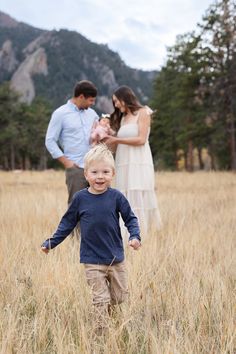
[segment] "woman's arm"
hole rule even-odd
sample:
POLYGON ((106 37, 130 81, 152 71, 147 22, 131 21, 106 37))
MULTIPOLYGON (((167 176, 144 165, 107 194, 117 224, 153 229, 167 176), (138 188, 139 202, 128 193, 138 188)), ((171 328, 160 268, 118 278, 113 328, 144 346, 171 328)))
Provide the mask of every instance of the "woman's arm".
POLYGON ((124 138, 114 137, 110 136, 105 140, 106 144, 123 144, 137 146, 144 145, 147 139, 149 127, 150 127, 150 123, 151 119, 150 115, 147 111, 146 108, 142 108, 139 113, 138 124, 138 136, 136 137, 124 138))

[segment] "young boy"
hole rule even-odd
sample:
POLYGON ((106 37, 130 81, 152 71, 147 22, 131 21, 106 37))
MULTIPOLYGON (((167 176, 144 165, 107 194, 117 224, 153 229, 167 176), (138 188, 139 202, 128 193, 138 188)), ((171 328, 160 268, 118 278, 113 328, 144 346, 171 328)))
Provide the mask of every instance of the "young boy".
POLYGON ((93 303, 102 317, 107 312, 110 305, 120 304, 126 299, 128 292, 126 268, 124 258, 124 251, 122 238, 119 223, 119 217, 121 216, 130 235, 129 240, 129 244, 135 251, 139 248, 141 244, 140 232, 138 222, 125 196, 117 190, 110 187, 111 182, 114 175, 114 160, 112 154, 104 144, 98 144, 86 154, 84 161, 85 164, 84 169, 85 177, 89 184, 89 187, 78 192, 73 197, 72 202, 67 211, 62 218, 57 229, 52 238, 47 239, 41 246, 42 251, 47 253, 63 241, 72 231, 80 220, 81 235, 80 254, 80 262, 84 264, 87 281, 92 289, 93 303))

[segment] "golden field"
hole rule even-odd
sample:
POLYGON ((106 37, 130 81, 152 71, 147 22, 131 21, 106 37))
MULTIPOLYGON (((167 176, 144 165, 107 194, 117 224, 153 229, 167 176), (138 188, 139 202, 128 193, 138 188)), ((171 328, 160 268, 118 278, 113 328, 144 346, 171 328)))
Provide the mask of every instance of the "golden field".
POLYGON ((123 354, 206 354, 236 354, 235 292, 236 278, 235 248, 236 238, 236 175, 232 173, 214 172, 179 173, 161 172, 157 175, 157 194, 164 227, 161 231, 146 238, 140 251, 136 252, 127 248, 126 253, 129 277, 130 298, 115 318, 110 318, 109 331, 106 338, 95 339, 90 292, 86 284, 82 266, 79 262, 79 243, 69 237, 47 256, 40 251, 41 242, 50 236, 67 207, 67 195, 63 171, 29 172, 14 172, 0 172, 0 228, 0 354, 7 354, 82 354, 90 353, 123 354))

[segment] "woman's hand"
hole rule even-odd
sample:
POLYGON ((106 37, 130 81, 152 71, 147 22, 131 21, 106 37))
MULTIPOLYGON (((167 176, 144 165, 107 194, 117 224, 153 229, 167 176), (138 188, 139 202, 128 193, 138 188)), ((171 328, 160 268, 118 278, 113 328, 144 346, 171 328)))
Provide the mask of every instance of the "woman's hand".
POLYGON ((102 140, 102 142, 104 142, 112 153, 115 153, 117 146, 117 138, 109 135, 107 137, 102 140))
POLYGON ((110 145, 116 145, 117 143, 117 137, 116 137, 109 135, 107 137, 102 140, 106 143, 105 144, 109 146, 110 145))

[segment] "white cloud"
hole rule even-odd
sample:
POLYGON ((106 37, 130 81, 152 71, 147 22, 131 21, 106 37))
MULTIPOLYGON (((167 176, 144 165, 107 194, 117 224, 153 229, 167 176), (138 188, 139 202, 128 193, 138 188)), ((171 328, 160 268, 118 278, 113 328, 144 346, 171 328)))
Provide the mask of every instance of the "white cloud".
POLYGON ((55 29, 66 28, 77 31, 94 42, 108 44, 109 47, 119 53, 121 57, 129 66, 144 69, 158 69, 164 62, 166 55, 166 47, 174 44, 176 35, 184 33, 196 29, 196 24, 200 21, 206 10, 213 0, 151 0, 147 1, 139 0, 96 0, 63 0, 59 1, 53 0, 50 1, 46 0, 37 1, 33 0, 1 0, 0 10, 19 20, 40 28, 49 29, 57 28, 55 29))

